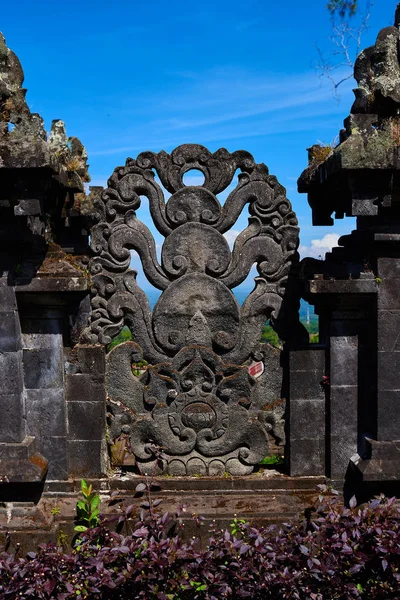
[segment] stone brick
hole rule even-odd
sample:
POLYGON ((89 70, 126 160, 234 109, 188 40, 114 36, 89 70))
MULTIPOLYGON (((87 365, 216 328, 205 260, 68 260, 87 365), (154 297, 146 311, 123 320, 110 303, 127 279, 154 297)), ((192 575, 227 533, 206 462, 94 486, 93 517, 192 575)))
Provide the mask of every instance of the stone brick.
POLYGON ((322 385, 323 375, 320 371, 310 371, 306 372, 298 371, 290 372, 290 396, 291 400, 321 399, 325 397, 325 393, 322 385))
POLYGON ((331 386, 330 391, 330 423, 331 435, 349 435, 353 439, 357 439, 358 421, 358 390, 357 386, 331 386))
POLYGON ((378 287, 378 309, 400 309, 400 279, 383 279, 382 280, 378 287))
POLYGON ((63 364, 61 354, 58 349, 44 348, 39 349, 23 349, 23 362, 25 387, 29 389, 56 388, 63 386, 63 364))
POLYGON ((385 390, 378 392, 378 415, 377 432, 378 440, 400 440, 400 391, 391 391, 385 390))
POLYGON ((331 350, 330 381, 331 385, 356 385, 358 374, 358 345, 356 336, 331 337, 331 350))
POLYGON ((43 438, 37 440, 36 445, 38 450, 48 461, 48 470, 47 479, 49 480, 68 479, 67 441, 66 437, 51 436, 43 438))
POLYGON ((314 476, 324 474, 325 470, 325 440, 321 439, 290 439, 290 476, 314 476))
POLYGON ((297 439, 317 438, 323 438, 325 434, 325 399, 315 400, 305 400, 290 401, 290 436, 297 439))
POLYGON ((78 359, 81 372, 85 374, 89 374, 93 376, 104 376, 105 370, 105 351, 103 346, 78 346, 77 351, 78 359))
POLYGON ((21 442, 25 436, 25 422, 23 418, 23 400, 21 394, 0 394, 0 442, 21 442))
POLYGON ((400 310, 380 310, 378 318, 378 351, 400 351, 400 310))
POLYGON ((43 439, 52 436, 66 436, 66 424, 65 395, 63 389, 44 389, 40 390, 27 390, 26 395, 26 413, 27 417, 28 433, 35 436, 39 439, 43 439))
POLYGON ((0 278, 0 312, 4 312, 12 311, 17 309, 16 297, 15 292, 15 287, 9 286, 7 282, 4 278, 0 278))
POLYGON ((21 333, 17 311, 8 311, 6 312, 0 312, 0 351, 9 352, 14 352, 21 349, 21 333))
POLYGON ((289 359, 291 372, 296 371, 316 371, 321 373, 321 380, 323 375, 325 372, 325 356, 326 352, 324 348, 315 348, 311 347, 304 350, 291 350, 289 359))
POLYGON ((68 402, 81 402, 85 401, 92 402, 105 402, 105 397, 106 397, 104 384, 93 382, 91 375, 87 374, 74 374, 70 375, 66 375, 66 395, 68 402))
POLYGON ((357 439, 351 439, 339 436, 331 436, 330 443, 330 453, 331 477, 336 477, 342 479, 344 479, 352 456, 357 453, 357 439))
POLYGON ((390 278, 400 278, 400 259, 397 257, 380 257, 377 262, 378 264, 378 275, 382 280, 390 278))
POLYGON ((400 352, 378 352, 378 390, 400 390, 400 352))
POLYGON ((15 394, 21 392, 23 385, 21 364, 22 352, 0 352, 0 394, 15 394))
POLYGON ((77 477, 90 477, 99 476, 104 473, 106 466, 106 449, 104 441, 68 441, 68 453, 69 475, 77 477))
POLYGON ((98 402, 83 401, 85 402, 72 402, 68 403, 69 440, 102 440, 105 434, 105 404, 98 402))

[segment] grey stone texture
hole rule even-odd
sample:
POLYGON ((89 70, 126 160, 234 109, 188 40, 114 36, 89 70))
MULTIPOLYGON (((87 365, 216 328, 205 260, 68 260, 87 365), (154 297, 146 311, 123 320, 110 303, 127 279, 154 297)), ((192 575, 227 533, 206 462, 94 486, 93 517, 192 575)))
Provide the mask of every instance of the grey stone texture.
POLYGON ((356 62, 354 74, 358 84, 350 116, 345 120, 338 147, 325 149, 316 145, 309 148, 309 165, 298 180, 299 191, 308 193, 314 224, 333 224, 333 217, 357 216, 357 229, 339 240, 339 245, 321 261, 306 259, 301 263, 300 272, 304 283, 303 296, 315 305, 320 318, 320 341, 326 346, 330 377, 327 393, 327 448, 326 473, 339 481, 352 476, 365 481, 392 480, 398 463, 398 451, 400 436, 400 414, 398 407, 400 388, 400 263, 399 238, 400 224, 398 208, 400 127, 399 112, 400 107, 399 18, 400 10, 398 6, 394 26, 383 29, 378 35, 375 45, 362 51, 356 62))
POLYGON ((295 476, 325 475, 325 466, 326 406, 323 378, 325 374, 325 349, 311 346, 306 349, 291 350, 290 355, 290 392, 289 415, 289 430, 288 443, 290 475, 295 476))
MULTIPOLYGON (((224 148, 212 154, 203 146, 188 144, 177 148, 170 154, 145 152, 115 170, 105 191, 95 202, 98 223, 92 228, 91 247, 95 255, 90 264, 95 292, 88 340, 106 344, 128 323, 136 340, 110 351, 107 360, 107 392, 110 399, 112 451, 114 458, 122 451, 128 434, 134 455, 148 469, 152 468, 151 442, 163 447, 167 457, 165 468, 200 474, 223 469, 234 474, 247 474, 268 452, 268 431, 281 431, 275 435, 282 444, 284 437, 284 402, 281 397, 281 371, 279 386, 271 386, 275 408, 264 408, 272 399, 252 391, 259 384, 248 375, 247 364, 255 359, 263 324, 270 317, 283 339, 292 340, 304 334, 298 320, 296 300, 290 289, 289 274, 297 263, 298 226, 284 189, 263 164, 257 164, 249 153, 241 151, 230 154, 224 148), (136 281, 136 273, 130 269, 130 247, 138 252, 147 280, 163 291, 152 313, 136 281), (140 194, 147 195, 154 224, 164 237, 160 265, 156 255, 154 238, 145 224, 139 220, 140 194), (255 288, 241 308, 231 290, 244 281, 255 262, 258 270, 255 288), (223 234, 232 227, 246 205, 249 205, 249 225, 237 238, 232 252, 223 234), (202 186, 184 186, 183 175, 193 168, 205 174, 202 186), (229 187, 238 168, 242 174, 222 207, 216 195, 229 187), (144 360, 150 363, 139 380, 132 372, 132 365, 144 360), (165 202, 161 188, 154 179, 155 173, 172 196, 165 202)), ((265 389, 265 381, 258 387, 265 389)))

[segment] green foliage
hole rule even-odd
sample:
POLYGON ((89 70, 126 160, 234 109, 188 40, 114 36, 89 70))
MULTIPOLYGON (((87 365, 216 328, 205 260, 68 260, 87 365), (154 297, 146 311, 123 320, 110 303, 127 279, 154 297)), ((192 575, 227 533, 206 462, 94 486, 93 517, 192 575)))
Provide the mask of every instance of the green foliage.
POLYGON ((136 377, 140 377, 142 374, 143 370, 148 364, 149 363, 145 360, 142 360, 132 365, 132 372, 136 377))
POLYGON ((279 455, 269 455, 261 460, 259 463, 261 465, 279 465, 283 464, 284 461, 283 456, 279 455))
POLYGON ((269 323, 269 322, 264 326, 261 337, 261 342, 264 343, 268 343, 273 346, 280 349, 282 348, 282 342, 279 338, 277 334, 272 327, 269 323))
POLYGON ((93 528, 99 526, 100 502, 100 495, 93 492, 92 485, 88 485, 85 479, 81 479, 81 490, 83 498, 77 502, 77 516, 78 524, 73 528, 76 532, 81 533, 86 532, 89 528, 93 528))
POLYGON ((353 16, 356 14, 358 7, 358 0, 330 0, 326 6, 328 10, 334 18, 337 14, 342 19, 348 18, 353 16))
MULTIPOLYGON (((269 320, 264 326, 261 336, 261 343, 268 343, 273 346, 279 349, 282 349, 283 343, 280 339, 278 335, 274 330, 270 324, 269 320)), ((307 330, 310 336, 310 343, 319 343, 319 323, 317 315, 311 315, 309 323, 302 319, 301 321, 304 326, 307 330)))
POLYGON ((124 326, 121 331, 111 342, 107 347, 105 351, 109 352, 115 347, 120 344, 127 341, 131 341, 134 339, 130 330, 127 326, 124 326))
POLYGON ((235 516, 235 517, 233 521, 230 525, 232 535, 235 536, 239 533, 243 532, 247 523, 245 519, 239 519, 235 516))

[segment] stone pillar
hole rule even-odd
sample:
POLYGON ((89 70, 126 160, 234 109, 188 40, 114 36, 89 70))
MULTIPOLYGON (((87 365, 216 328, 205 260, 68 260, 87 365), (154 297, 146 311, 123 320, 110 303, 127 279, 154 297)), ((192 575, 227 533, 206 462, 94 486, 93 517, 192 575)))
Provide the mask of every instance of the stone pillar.
POLYGON ((400 440, 400 258, 393 256, 378 258, 378 273, 380 281, 378 288, 378 404, 377 441, 383 441, 400 440))
POLYGON ((36 452, 35 438, 27 435, 26 420, 26 411, 24 399, 22 356, 21 331, 14 286, 8 284, 8 271, 3 263, 3 275, 0 279, 0 409, 1 413, 0 426, 0 480, 10 483, 38 482, 42 480, 47 470, 47 461, 43 456, 36 452))
POLYGON ((105 410, 106 402, 105 383, 104 379, 105 369, 105 352, 103 346, 76 346, 76 361, 68 368, 71 372, 66 375, 66 386, 68 421, 68 446, 69 472, 72 477, 89 477, 100 476, 105 473, 107 465, 106 430, 105 410))
POLYGON ((290 390, 289 417, 290 429, 288 438, 290 475, 295 476, 316 476, 325 474, 325 392, 322 384, 325 373, 325 348, 311 346, 306 349, 290 351, 290 390))
POLYGON ((40 452, 49 459, 48 480, 60 480, 68 478, 67 459, 66 420, 64 380, 63 333, 64 315, 60 309, 33 306, 26 315, 27 306, 21 319, 23 331, 23 364, 26 404, 27 423, 28 433, 36 438, 37 447, 40 452))
POLYGON ((0 442, 22 442, 26 434, 24 409, 22 367, 21 334, 14 287, 8 286, 7 277, 1 277, 0 282, 0 405, 1 409, 0 430, 0 442))
POLYGON ((332 315, 330 343, 330 395, 329 410, 330 432, 330 477, 344 479, 350 458, 357 452, 358 446, 358 356, 359 348, 357 327, 351 312, 335 311, 332 315))

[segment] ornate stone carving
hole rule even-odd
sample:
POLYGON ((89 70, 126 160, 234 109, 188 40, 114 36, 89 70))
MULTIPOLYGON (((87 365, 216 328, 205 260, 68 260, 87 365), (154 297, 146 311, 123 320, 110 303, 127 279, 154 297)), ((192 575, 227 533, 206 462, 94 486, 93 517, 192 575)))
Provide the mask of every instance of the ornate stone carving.
POLYGON ((244 365, 251 357, 267 317, 278 327, 283 314, 288 331, 283 328, 278 332, 284 338, 300 331, 292 300, 286 298, 285 291, 293 265, 297 260, 298 229, 296 218, 283 188, 263 164, 256 164, 252 156, 243 150, 232 154, 223 149, 212 154, 200 145, 182 145, 170 154, 145 152, 114 171, 107 188, 95 203, 97 212, 91 234, 92 258, 90 268, 93 279, 92 318, 87 340, 108 344, 126 323, 132 330, 135 342, 113 349, 108 358, 108 377, 109 395, 114 402, 111 428, 113 440, 129 428, 132 448, 137 459, 151 462, 151 441, 165 447, 169 472, 216 472, 247 473, 267 452, 267 427, 260 415, 260 406, 252 401, 251 391, 255 384, 244 365), (139 254, 147 280, 163 292, 152 313, 146 296, 137 284, 135 271, 129 269, 131 248, 139 254), (165 239, 159 264, 153 236, 148 228, 137 216, 141 194, 148 198, 152 220, 165 239), (241 308, 231 290, 244 281, 255 262, 258 272, 254 287, 241 308), (239 235, 231 251, 223 234, 233 226, 247 203, 249 207, 249 224, 239 235), (182 176, 191 169, 199 169, 206 177, 202 186, 184 186, 182 176), (216 195, 232 183, 236 169, 240 170, 237 184, 222 207, 216 195), (131 372, 131 364, 143 358, 151 364, 139 381, 131 372), (167 202, 153 172, 172 195, 167 202))

